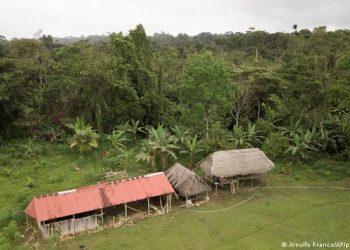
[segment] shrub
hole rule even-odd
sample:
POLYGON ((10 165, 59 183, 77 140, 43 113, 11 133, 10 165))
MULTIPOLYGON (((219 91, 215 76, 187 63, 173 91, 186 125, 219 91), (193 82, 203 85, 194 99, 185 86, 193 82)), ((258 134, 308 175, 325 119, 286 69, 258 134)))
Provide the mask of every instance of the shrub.
POLYGON ((12 241, 19 240, 21 238, 21 234, 18 231, 18 229, 17 222, 13 220, 7 225, 9 226, 5 227, 4 232, 5 236, 12 241))
POLYGON ((272 159, 275 159, 281 157, 287 149, 289 144, 289 142, 288 138, 281 133, 279 132, 274 132, 269 135, 265 141, 262 148, 265 153, 272 159))
POLYGON ((13 219, 19 220, 23 218, 22 217, 23 213, 22 214, 23 209, 27 206, 30 201, 31 201, 32 197, 30 188, 26 187, 24 187, 17 191, 18 192, 16 200, 17 201, 17 205, 16 208, 12 208, 14 215, 13 214, 13 219))
POLYGON ((11 168, 3 167, 4 168, 0 168, 0 175, 7 177, 9 177, 13 175, 13 170, 11 168))
POLYGON ((75 123, 73 124, 67 124, 68 127, 74 130, 74 134, 68 141, 70 148, 75 148, 75 147, 79 149, 80 154, 85 154, 93 149, 98 147, 98 143, 97 141, 99 136, 98 135, 92 128, 88 123, 87 125, 83 119, 81 119, 77 118, 75 123))
POLYGON ((11 157, 8 155, 0 153, 0 166, 4 166, 12 164, 11 163, 11 157))
POLYGON ((56 164, 54 164, 51 162, 45 159, 41 159, 43 160, 36 160, 33 165, 34 170, 35 169, 48 168, 56 164))
POLYGON ((7 148, 6 152, 7 156, 9 156, 13 159, 18 159, 23 157, 24 153, 24 151, 22 147, 18 145, 14 146, 12 146, 7 148))
POLYGON ((11 248, 9 239, 4 236, 4 235, 0 233, 0 250, 10 250, 11 248))
POLYGON ((34 182, 32 178, 30 177, 28 177, 26 181, 26 182, 25 186, 29 188, 33 188, 34 186, 34 182))
POLYGON ((270 121, 262 120, 264 119, 259 119, 256 123, 257 130, 260 131, 260 135, 265 136, 263 137, 268 137, 272 132, 273 134, 274 126, 270 121))
POLYGON ((85 182, 89 184, 91 183, 95 183, 100 180, 102 174, 101 171, 102 170, 96 169, 91 168, 89 169, 84 170, 83 177, 85 182))
POLYGON ((13 219, 13 215, 12 208, 10 207, 4 207, 0 209, 0 228, 5 226, 6 225, 13 219))
POLYGON ((55 233, 53 234, 47 238, 46 242, 47 246, 47 249, 54 249, 58 247, 56 246, 60 244, 60 237, 58 233, 55 233))
POLYGON ((32 139, 28 139, 28 140, 27 144, 20 145, 23 151, 23 155, 28 158, 31 159, 37 159, 38 155, 44 153, 44 150, 42 146, 37 143, 32 139))
POLYGON ((64 178, 64 176, 62 175, 52 174, 49 178, 48 180, 50 184, 61 182, 64 178))
POLYGON ((203 145, 207 154, 218 150, 226 149, 228 148, 228 144, 226 140, 228 136, 228 134, 227 130, 223 129, 220 124, 221 123, 215 123, 210 129, 208 135, 208 137, 204 140, 204 144, 203 145))

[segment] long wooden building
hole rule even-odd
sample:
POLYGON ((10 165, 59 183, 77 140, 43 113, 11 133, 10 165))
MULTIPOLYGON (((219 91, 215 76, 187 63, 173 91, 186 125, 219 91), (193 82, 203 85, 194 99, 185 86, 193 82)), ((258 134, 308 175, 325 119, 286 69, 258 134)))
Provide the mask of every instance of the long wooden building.
POLYGON ((163 172, 151 174, 127 179, 108 183, 103 183, 74 189, 35 197, 31 201, 25 209, 25 214, 36 221, 41 232, 44 238, 46 238, 57 231, 61 236, 68 235, 77 233, 88 230, 92 230, 98 227, 98 218, 103 219, 104 209, 116 206, 125 206, 124 215, 127 216, 128 211, 128 203, 143 200, 147 200, 148 208, 149 213, 150 198, 166 196, 166 208, 171 209, 171 196, 174 192, 174 190, 163 172))

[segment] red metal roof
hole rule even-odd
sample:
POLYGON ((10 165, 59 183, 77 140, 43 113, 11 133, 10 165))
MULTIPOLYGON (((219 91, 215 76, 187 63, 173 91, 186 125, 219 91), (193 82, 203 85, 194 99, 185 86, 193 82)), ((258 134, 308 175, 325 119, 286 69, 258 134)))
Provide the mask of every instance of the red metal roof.
POLYGON ((65 191, 44 196, 34 197, 25 209, 25 213, 38 221, 44 221, 95 210, 107 207, 126 203, 167 194, 175 192, 163 172, 137 177, 115 182, 98 184, 65 191))

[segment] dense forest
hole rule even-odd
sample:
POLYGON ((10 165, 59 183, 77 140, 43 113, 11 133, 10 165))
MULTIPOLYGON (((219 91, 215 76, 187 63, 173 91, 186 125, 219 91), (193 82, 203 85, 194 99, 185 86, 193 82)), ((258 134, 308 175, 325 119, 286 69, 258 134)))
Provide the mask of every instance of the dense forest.
MULTIPOLYGON (((292 33, 270 33, 251 28, 245 33, 228 32, 224 34, 202 33, 192 37, 182 33, 176 36, 160 33, 148 38, 141 24, 127 34, 116 33, 97 41, 82 40, 66 45, 58 44, 51 35, 44 35, 38 39, 6 39, 2 37, 0 41, 0 140, 3 145, 13 138, 34 138, 64 143, 72 130, 67 125, 79 117, 80 128, 89 129, 95 139, 103 140, 103 135, 112 133, 119 126, 133 125, 149 128, 138 133, 145 137, 151 135, 152 129, 166 137, 173 133, 193 135, 188 143, 200 141, 207 152, 227 148, 262 147, 272 158, 289 157, 302 160, 320 154, 346 159, 350 156, 350 30, 327 31, 326 27, 318 27, 311 31, 306 29, 301 30, 295 25, 292 33)), ((70 126, 78 131, 79 127, 77 123, 70 126)))
MULTIPOLYGON (((127 170, 131 176, 167 169, 174 160, 183 161, 186 166, 195 169, 196 162, 212 152, 219 150, 259 147, 277 164, 282 161, 284 166, 275 168, 289 178, 292 164, 308 169, 302 175, 318 171, 323 176, 350 176, 348 162, 350 155, 350 30, 327 31, 326 27, 318 27, 311 31, 293 26, 294 31, 290 33, 270 33, 251 28, 245 33, 228 32, 224 34, 202 33, 192 37, 182 33, 176 36, 162 33, 148 37, 141 24, 127 34, 113 33, 108 36, 94 36, 83 39, 59 39, 46 34, 37 39, 7 39, 0 35, 0 179, 2 183, 0 201, 0 247, 11 249, 20 242, 28 246, 36 245, 34 236, 25 236, 23 210, 33 196, 100 182, 106 171, 127 170)), ((317 179, 321 176, 313 173, 307 180, 317 179)), ((322 219, 321 229, 326 228, 322 219)))

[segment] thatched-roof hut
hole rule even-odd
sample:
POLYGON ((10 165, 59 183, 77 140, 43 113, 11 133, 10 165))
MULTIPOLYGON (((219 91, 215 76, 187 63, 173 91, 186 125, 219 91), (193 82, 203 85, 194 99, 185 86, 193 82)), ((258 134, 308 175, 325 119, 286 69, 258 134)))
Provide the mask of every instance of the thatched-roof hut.
POLYGON ((207 157, 198 163, 199 167, 205 172, 206 176, 216 177, 223 178, 227 178, 239 176, 256 175, 260 175, 269 172, 274 166, 273 162, 267 158, 263 151, 257 148, 250 149, 244 149, 223 151, 219 151, 211 154, 207 157))
POLYGON ((168 169, 165 173, 169 181, 180 196, 185 197, 189 197, 199 195, 210 191, 211 189, 209 185, 204 182, 202 178, 195 173, 185 167, 179 163, 175 163, 172 167, 168 169))

